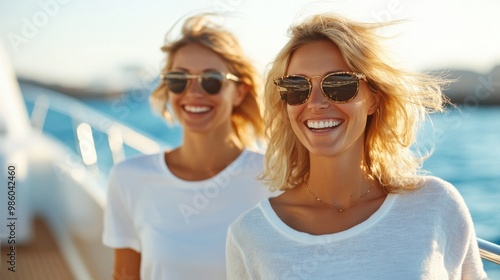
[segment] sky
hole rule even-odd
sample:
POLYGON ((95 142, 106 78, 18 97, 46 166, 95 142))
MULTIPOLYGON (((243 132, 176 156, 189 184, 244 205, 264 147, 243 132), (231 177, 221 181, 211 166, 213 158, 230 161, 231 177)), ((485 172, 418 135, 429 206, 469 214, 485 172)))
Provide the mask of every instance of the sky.
POLYGON ((244 49, 263 73, 276 54, 288 39, 286 32, 290 25, 299 22, 309 15, 329 11, 367 22, 378 22, 402 19, 406 21, 387 30, 384 34, 391 37, 386 44, 392 54, 402 67, 412 70, 444 69, 457 68, 486 73, 500 63, 500 1, 494 0, 364 0, 298 1, 276 0, 198 0, 182 1, 148 0, 0 0, 0 38, 17 75, 65 85, 90 86, 105 89, 112 89, 134 85, 157 76, 163 64, 164 56, 160 49, 166 33, 184 16, 201 12, 222 12, 228 15, 219 22, 237 35, 244 49))

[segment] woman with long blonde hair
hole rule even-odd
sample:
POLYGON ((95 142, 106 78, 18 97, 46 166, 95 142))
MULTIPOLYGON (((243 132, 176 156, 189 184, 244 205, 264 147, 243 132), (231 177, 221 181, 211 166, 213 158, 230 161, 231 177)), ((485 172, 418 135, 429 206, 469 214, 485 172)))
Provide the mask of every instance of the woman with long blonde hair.
POLYGON ((391 66, 385 55, 375 31, 384 24, 361 23, 336 15, 323 14, 314 16, 290 29, 291 38, 277 56, 268 74, 265 89, 265 120, 269 141, 262 178, 271 189, 284 190, 283 194, 263 201, 237 219, 229 228, 227 245, 228 279, 486 279, 480 258, 471 217, 462 198, 453 186, 439 178, 422 174, 420 170, 424 156, 412 150, 420 124, 430 112, 442 112, 447 101, 440 90, 445 81, 422 74, 403 71, 391 66))
POLYGON ((166 65, 161 75, 161 83, 152 95, 152 104, 168 119, 176 118, 183 130, 183 140, 181 145, 171 151, 129 159, 115 166, 110 174, 103 241, 107 245, 115 249, 114 277, 118 279, 225 279, 225 242, 228 225, 239 215, 270 194, 256 178, 263 168, 263 154, 250 149, 259 139, 263 138, 264 128, 258 101, 260 86, 260 77, 250 61, 244 54, 235 36, 213 22, 209 14, 186 18, 179 39, 166 42, 162 49, 167 55, 166 65))

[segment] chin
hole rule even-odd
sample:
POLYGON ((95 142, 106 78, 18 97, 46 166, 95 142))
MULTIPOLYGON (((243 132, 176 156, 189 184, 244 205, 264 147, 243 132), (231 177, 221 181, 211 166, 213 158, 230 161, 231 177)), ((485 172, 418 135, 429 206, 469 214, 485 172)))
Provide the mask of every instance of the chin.
POLYGON ((188 132, 191 133, 197 133, 202 134, 207 133, 211 130, 205 126, 184 126, 183 129, 188 132))
POLYGON ((334 156, 339 154, 339 151, 331 146, 327 147, 323 147, 307 148, 311 156, 328 157, 334 157, 334 156))

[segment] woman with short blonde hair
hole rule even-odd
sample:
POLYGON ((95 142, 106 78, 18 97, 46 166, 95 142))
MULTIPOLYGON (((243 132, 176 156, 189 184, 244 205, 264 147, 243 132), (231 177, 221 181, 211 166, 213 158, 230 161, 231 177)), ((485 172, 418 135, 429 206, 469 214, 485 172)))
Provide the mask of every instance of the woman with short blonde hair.
MULTIPOLYGON (((255 144, 255 141, 262 141, 264 136, 264 126, 261 115, 259 103, 262 83, 260 75, 248 57, 244 53, 242 48, 236 38, 233 34, 217 25, 214 21, 210 21, 210 17, 218 16, 215 14, 206 14, 203 16, 192 17, 184 22, 181 32, 181 38, 173 41, 166 41, 161 50, 167 54, 164 71, 170 70, 176 53, 180 48, 189 44, 198 44, 212 51, 221 57, 227 65, 229 70, 240 78, 240 82, 246 85, 247 92, 240 106, 236 107, 232 113, 231 120, 237 134, 243 143, 250 145, 255 144)), ((153 91, 150 101, 155 110, 165 117, 166 120, 173 121, 173 117, 167 106, 168 100, 167 88, 165 83, 161 81, 159 86, 153 91)), ((165 37, 168 39, 170 33, 165 37)))
POLYGON ((262 138, 264 130, 258 102, 260 79, 250 60, 245 56, 234 35, 212 22, 212 15, 203 14, 186 19, 182 28, 180 38, 166 42, 162 49, 167 55, 166 64, 161 74, 160 86, 153 92, 151 102, 166 118, 172 120, 174 114, 182 129, 182 144, 173 150, 131 158, 114 166, 109 178, 108 199, 105 216, 103 243, 115 250, 114 278, 127 277, 131 279, 226 279, 225 244, 227 228, 236 217, 270 194, 256 178, 263 168, 263 154, 252 149, 257 141, 262 138))

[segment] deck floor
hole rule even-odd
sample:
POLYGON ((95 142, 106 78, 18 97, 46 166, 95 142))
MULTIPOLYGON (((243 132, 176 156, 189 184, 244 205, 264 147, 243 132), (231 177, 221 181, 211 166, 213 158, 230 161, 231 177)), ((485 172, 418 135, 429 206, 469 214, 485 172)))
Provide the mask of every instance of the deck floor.
POLYGON ((8 270, 9 265, 7 262, 8 247, 1 247, 1 254, 0 279, 5 280, 70 280, 74 278, 59 249, 48 227, 42 219, 38 218, 34 220, 34 233, 32 243, 16 247, 16 271, 12 272, 8 270))

